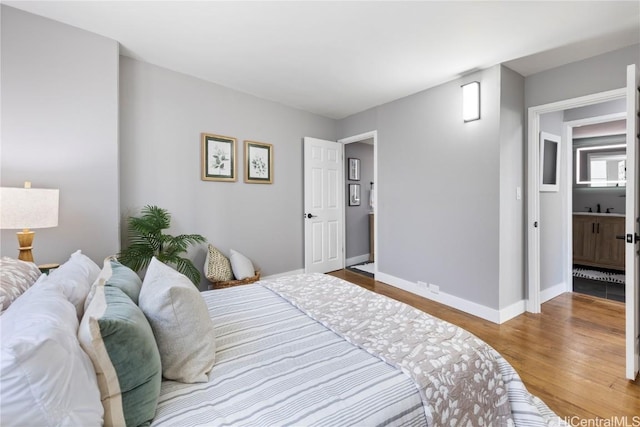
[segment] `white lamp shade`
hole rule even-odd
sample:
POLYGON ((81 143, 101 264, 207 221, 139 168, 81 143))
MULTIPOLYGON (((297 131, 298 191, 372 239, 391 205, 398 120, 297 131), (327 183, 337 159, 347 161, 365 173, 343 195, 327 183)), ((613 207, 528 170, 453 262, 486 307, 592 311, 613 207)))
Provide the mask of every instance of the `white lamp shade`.
POLYGON ((479 82, 476 81, 469 83, 462 86, 463 110, 463 118, 464 122, 467 122, 480 119, 480 86, 479 82))
POLYGON ((2 187, 0 190, 0 229, 19 229, 42 228, 55 227, 58 223, 59 189, 20 188, 2 187))

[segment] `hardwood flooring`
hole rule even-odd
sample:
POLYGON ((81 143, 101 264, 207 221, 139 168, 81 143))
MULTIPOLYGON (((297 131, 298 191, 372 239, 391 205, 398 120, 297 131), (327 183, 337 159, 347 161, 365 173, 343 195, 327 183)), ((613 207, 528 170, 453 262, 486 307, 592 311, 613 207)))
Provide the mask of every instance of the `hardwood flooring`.
POLYGON ((565 293, 543 304, 541 315, 526 313, 500 325, 487 321, 353 272, 341 270, 330 274, 379 293, 404 302, 428 313, 464 328, 481 338, 501 353, 517 370, 530 392, 540 398, 561 417, 570 420, 575 426, 578 419, 587 420, 601 419, 612 420, 627 416, 628 425, 640 425, 640 379, 633 382, 625 379, 625 323, 624 304, 577 293, 565 293))

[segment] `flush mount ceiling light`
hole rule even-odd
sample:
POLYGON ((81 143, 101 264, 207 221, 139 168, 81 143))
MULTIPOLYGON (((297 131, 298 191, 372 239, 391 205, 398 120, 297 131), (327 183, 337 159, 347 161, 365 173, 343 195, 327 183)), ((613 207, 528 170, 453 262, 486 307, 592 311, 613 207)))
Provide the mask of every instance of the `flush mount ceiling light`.
POLYGON ((463 119, 465 123, 468 122, 480 119, 480 86, 479 82, 475 81, 461 86, 462 88, 463 112, 463 119))

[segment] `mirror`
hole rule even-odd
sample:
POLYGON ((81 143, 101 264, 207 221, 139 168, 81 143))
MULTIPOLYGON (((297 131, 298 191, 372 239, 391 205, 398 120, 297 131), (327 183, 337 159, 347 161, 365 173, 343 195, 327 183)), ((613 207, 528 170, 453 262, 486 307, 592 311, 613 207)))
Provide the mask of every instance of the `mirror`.
POLYGON ((555 192, 559 191, 559 176, 560 144, 560 137, 545 132, 541 132, 540 137, 540 175, 541 179, 540 188, 540 192, 555 192))
POLYGON ((626 144, 615 144, 611 145, 604 145, 579 148, 576 151, 576 183, 587 185, 591 187, 617 187, 626 185, 626 144))

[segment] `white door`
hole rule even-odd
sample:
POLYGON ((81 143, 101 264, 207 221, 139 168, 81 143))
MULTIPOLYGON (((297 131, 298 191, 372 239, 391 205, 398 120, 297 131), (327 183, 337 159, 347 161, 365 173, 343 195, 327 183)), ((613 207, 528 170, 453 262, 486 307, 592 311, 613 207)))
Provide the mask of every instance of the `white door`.
POLYGON ((626 180, 626 234, 625 267, 626 329, 626 377, 632 381, 636 378, 639 368, 639 340, 640 328, 639 299, 640 293, 639 277, 640 273, 639 268, 640 263, 638 251, 640 204, 639 184, 638 183, 640 172, 638 136, 639 129, 638 122, 640 80, 637 65, 629 65, 627 69, 627 134, 626 139, 627 145, 626 180))
POLYGON ((324 273, 344 268, 343 243, 343 208, 344 204, 343 189, 344 176, 343 171, 343 145, 336 142, 304 137, 304 186, 305 256, 305 273, 316 272, 324 273))

